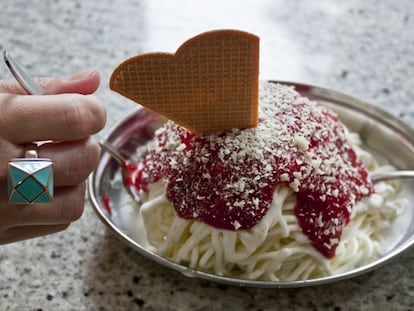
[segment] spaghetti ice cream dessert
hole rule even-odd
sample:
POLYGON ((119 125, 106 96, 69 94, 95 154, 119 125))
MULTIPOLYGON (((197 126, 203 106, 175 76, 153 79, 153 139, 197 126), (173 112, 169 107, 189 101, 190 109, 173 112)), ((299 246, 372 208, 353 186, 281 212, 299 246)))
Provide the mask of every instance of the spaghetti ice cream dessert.
MULTIPOLYGON (((336 274, 372 261, 382 253, 381 245, 390 224, 404 208, 397 184, 379 183, 374 186, 369 176, 375 171, 388 168, 379 165, 371 154, 361 149, 358 134, 348 132, 335 113, 301 95, 291 87, 269 82, 261 82, 257 90, 247 93, 253 96, 257 95, 257 114, 246 108, 250 124, 236 127, 215 124, 214 130, 204 124, 199 129, 190 116, 180 125, 180 116, 175 116, 159 129, 148 145, 141 160, 137 163, 132 182, 141 194, 142 204, 139 208, 126 207, 124 211, 130 220, 129 232, 139 243, 173 261, 195 269, 220 275, 254 280, 285 281, 302 280, 336 274)), ((118 70, 112 86, 117 90, 116 78, 125 81, 118 70)), ((211 118, 210 114, 204 110, 204 118, 211 118)), ((152 98, 143 101, 150 103, 152 98)))

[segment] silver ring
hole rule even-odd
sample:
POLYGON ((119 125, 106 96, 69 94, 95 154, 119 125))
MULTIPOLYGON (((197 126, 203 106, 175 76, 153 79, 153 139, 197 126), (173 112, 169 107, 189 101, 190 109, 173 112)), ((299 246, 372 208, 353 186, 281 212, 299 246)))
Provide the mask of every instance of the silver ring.
POLYGON ((51 203, 54 193, 53 162, 47 158, 38 158, 38 146, 35 144, 26 145, 25 158, 15 158, 10 160, 8 166, 8 177, 7 188, 9 203, 17 204, 51 203))

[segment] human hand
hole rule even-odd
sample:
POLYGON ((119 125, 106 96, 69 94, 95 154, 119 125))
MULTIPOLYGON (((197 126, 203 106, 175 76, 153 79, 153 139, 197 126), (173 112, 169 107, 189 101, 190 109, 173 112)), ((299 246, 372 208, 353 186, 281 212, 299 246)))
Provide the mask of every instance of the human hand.
POLYGON ((35 80, 51 95, 38 96, 34 95, 28 95, 15 80, 0 80, 0 233, 0 244, 8 243, 61 231, 68 227, 70 223, 78 219, 82 215, 85 197, 85 180, 98 163, 100 152, 99 144, 89 136, 96 133, 104 127, 106 119, 106 114, 104 106, 98 98, 91 94, 98 88, 100 79, 99 73, 95 71, 79 72, 68 78, 43 78, 35 80), (8 163, 10 159, 24 157, 24 146, 35 141, 49 141, 38 148, 39 157, 52 159, 53 163, 55 189, 53 201, 47 204, 9 204, 6 190, 8 163))

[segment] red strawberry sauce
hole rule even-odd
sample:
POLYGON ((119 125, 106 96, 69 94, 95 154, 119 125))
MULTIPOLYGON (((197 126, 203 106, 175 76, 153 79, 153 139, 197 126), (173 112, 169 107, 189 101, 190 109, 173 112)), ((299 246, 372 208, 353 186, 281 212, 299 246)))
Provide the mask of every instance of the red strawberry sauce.
POLYGON ((266 84, 262 90, 260 122, 256 128, 230 131, 213 135, 197 136, 171 122, 167 123, 162 130, 158 131, 155 139, 140 167, 141 169, 134 183, 140 190, 147 191, 150 184, 163 179, 166 185, 166 196, 173 205, 179 217, 201 221, 217 228, 231 230, 244 230, 253 227, 265 216, 271 204, 276 186, 280 184, 288 186, 296 193, 297 201, 294 211, 302 231, 310 240, 313 246, 327 258, 333 257, 344 227, 349 222, 352 209, 355 203, 372 192, 372 184, 363 165, 357 158, 346 138, 346 129, 339 121, 336 115, 327 109, 303 97, 291 88, 274 84, 266 84))

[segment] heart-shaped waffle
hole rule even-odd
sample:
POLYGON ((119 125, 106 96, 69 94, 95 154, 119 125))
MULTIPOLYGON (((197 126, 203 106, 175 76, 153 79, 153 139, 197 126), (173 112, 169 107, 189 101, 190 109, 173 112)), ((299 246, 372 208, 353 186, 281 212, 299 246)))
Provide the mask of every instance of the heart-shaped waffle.
POLYGON ((115 69, 110 80, 110 88, 124 96, 198 134, 208 134, 234 128, 256 127, 258 115, 259 38, 249 33, 235 30, 217 30, 204 33, 192 38, 181 45, 175 54, 165 53, 151 53, 139 55, 126 60, 115 69))

